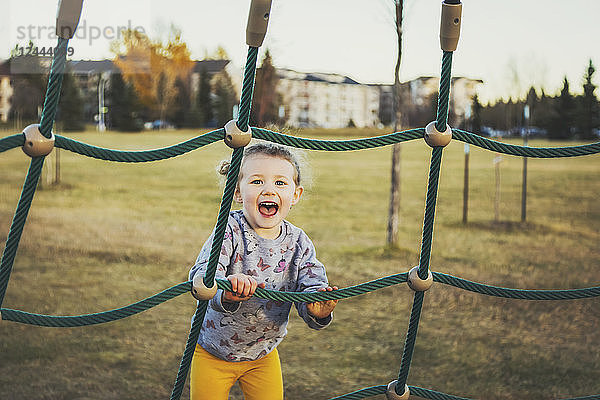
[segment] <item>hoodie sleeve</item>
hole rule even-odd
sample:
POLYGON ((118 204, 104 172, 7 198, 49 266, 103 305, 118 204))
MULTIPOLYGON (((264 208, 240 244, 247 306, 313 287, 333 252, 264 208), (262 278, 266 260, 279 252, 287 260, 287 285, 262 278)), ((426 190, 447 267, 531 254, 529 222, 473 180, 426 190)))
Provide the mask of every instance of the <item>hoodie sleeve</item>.
MULTIPOLYGON (((296 291, 305 292, 314 292, 321 288, 329 286, 324 266, 316 257, 316 251, 312 242, 303 231, 299 240, 301 259, 299 265, 297 284, 296 291)), ((318 330, 324 328, 330 324, 333 318, 333 313, 322 319, 318 319, 309 314, 307 309, 306 302, 294 303, 299 315, 307 324, 310 328, 318 330)))

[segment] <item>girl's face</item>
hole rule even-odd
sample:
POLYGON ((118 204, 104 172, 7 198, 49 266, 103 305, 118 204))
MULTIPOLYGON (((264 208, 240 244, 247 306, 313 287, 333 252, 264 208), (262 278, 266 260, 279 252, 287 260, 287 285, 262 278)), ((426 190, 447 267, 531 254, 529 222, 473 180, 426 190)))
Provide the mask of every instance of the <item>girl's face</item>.
POLYGON ((235 200, 242 203, 244 216, 255 231, 262 237, 275 240, 279 235, 282 222, 288 214, 292 205, 297 203, 303 191, 303 187, 295 185, 295 167, 285 159, 262 154, 256 154, 245 159, 240 170, 241 177, 235 193, 235 200))

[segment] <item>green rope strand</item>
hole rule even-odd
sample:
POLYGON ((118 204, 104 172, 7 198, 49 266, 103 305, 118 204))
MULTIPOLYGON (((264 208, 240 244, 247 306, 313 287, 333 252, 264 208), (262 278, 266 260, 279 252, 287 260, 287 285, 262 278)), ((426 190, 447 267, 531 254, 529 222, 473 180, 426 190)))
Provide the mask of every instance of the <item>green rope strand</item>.
POLYGON ((366 149, 380 147, 402 142, 418 139, 423 139, 424 135, 424 129, 420 128, 403 131, 375 137, 349 140, 327 140, 309 139, 291 136, 259 128, 252 128, 254 138, 265 140, 284 145, 311 150, 338 151, 349 151, 366 149))
POLYGON ((52 126, 54 122, 58 105, 63 77, 66 64, 66 56, 69 39, 64 39, 59 37, 57 46, 54 53, 43 109, 40 124, 40 133, 47 138, 51 137, 52 126))
POLYGON ((432 153, 426 200, 426 204, 424 220, 422 242, 418 274, 421 279, 426 279, 428 275, 428 271, 430 260, 435 213, 439 178, 443 147, 433 147, 432 153))
POLYGON ((442 59, 442 69, 441 71, 437 110, 436 129, 440 132, 444 132, 446 129, 448 114, 449 101, 451 81, 452 52, 444 51, 442 59))
POLYGON ((13 135, 0 139, 0 153, 18 147, 22 147, 24 143, 25 139, 23 133, 13 135))
POLYGON ((538 158, 550 158, 571 157, 588 155, 600 153, 600 142, 592 143, 586 145, 563 147, 537 148, 533 147, 508 144, 496 141, 465 131, 458 129, 452 129, 454 139, 477 146, 481 148, 504 154, 519 156, 538 158))
POLYGON ((361 399, 377 395, 385 394, 387 390, 387 385, 378 385, 380 386, 375 386, 361 389, 347 394, 328 399, 330 400, 352 400, 361 399))
POLYGON ((255 76, 258 53, 258 48, 250 46, 248 50, 247 62, 245 67, 243 84, 240 101, 239 116, 237 121, 237 125, 240 130, 244 132, 248 129, 249 120, 255 76))
MULTIPOLYGON (((151 297, 121 308, 93 314, 86 314, 74 316, 55 316, 38 314, 12 309, 1 308, 2 319, 25 324, 49 327, 71 327, 92 325, 109 322, 125 318, 140 313, 189 291, 193 282, 187 281, 167 289, 151 297)), ((482 284, 439 272, 432 272, 434 281, 464 290, 486 295, 506 298, 526 300, 569 300, 600 297, 600 286, 576 289, 558 290, 530 290, 506 288, 482 284)), ((283 292, 257 288, 254 296, 258 298, 287 302, 309 302, 344 299, 368 293, 380 289, 406 282, 408 273, 400 273, 345 288, 332 292, 283 292)), ((219 289, 231 291, 231 284, 228 280, 216 279, 217 285, 219 289)))
POLYGON ((203 279, 204 284, 209 288, 213 286, 217 266, 226 227, 228 220, 234 193, 236 189, 239 170, 243 153, 243 148, 236 148, 233 152, 222 199, 214 235, 206 273, 203 279))
POLYGON ((178 144, 160 149, 139 151, 124 151, 107 149, 94 146, 79 142, 59 135, 55 135, 55 146, 79 154, 93 158, 110 161, 133 163, 148 162, 162 160, 178 156, 223 139, 224 135, 224 129, 218 129, 199 136, 178 144))
POLYGON ((397 382, 395 387, 395 391, 398 395, 402 395, 406 384, 415 344, 424 297, 424 292, 415 292, 412 309, 411 311, 408 329, 401 361, 401 364, 397 382), (402 390, 402 392, 398 393, 398 389, 402 390))
POLYGON ((31 160, 29 169, 11 226, 0 263, 0 308, 3 302, 14 261, 21 236, 34 195, 44 162, 44 157, 36 157, 31 160))
POLYGON ((180 399, 185 383, 198 339, 208 305, 208 300, 198 301, 198 306, 194 315, 191 329, 190 330, 184 353, 181 360, 178 372, 171 395, 170 400, 176 400, 180 399))

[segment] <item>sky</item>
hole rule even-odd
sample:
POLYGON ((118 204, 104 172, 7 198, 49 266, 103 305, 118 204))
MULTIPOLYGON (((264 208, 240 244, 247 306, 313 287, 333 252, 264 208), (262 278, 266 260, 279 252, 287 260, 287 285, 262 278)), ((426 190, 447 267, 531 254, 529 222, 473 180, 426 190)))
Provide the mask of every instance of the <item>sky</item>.
MULTIPOLYGON (((572 92, 580 94, 583 75, 591 58, 598 70, 593 82, 600 87, 600 0, 463 0, 463 14, 461 38, 453 59, 452 75, 484 80, 479 97, 485 102, 501 97, 518 96, 532 86, 552 94, 559 92, 564 76, 568 78, 572 92)), ((396 36, 393 20, 393 0, 273 0, 268 31, 259 58, 267 47, 272 55, 275 66, 303 72, 325 72, 346 75, 362 83, 393 83, 397 53, 396 36)), ((179 28, 195 59, 200 59, 220 46, 224 48, 236 66, 243 67, 246 57, 245 30, 250 0, 85 0, 77 37, 70 41, 74 59, 94 59, 113 58, 109 43, 115 38, 118 27, 131 27, 145 32, 152 38, 166 38, 171 24, 179 28)), ((441 2, 437 0, 405 0, 405 5, 401 76, 402 82, 421 76, 440 76, 441 54, 439 43, 441 2)), ((4 8, 0 14, 0 57, 7 58, 15 45, 26 47, 30 39, 40 46, 55 46, 56 40, 50 33, 55 21, 58 0, 1 0, 4 8)))

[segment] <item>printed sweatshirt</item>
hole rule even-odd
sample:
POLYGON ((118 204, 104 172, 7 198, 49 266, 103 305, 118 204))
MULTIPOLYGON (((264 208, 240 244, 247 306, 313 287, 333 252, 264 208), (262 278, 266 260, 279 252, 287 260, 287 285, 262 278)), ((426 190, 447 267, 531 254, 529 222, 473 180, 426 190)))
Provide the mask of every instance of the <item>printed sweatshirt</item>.
MULTIPOLYGON (((314 245, 303 230, 284 220, 280 236, 275 239, 266 239, 259 236, 247 222, 241 210, 230 212, 215 277, 224 279, 231 274, 240 273, 254 277, 258 283, 265 283, 265 289, 292 292, 309 292, 328 286, 324 265, 317 260, 314 245)), ((226 361, 246 361, 259 359, 273 350, 286 335, 291 303, 270 300, 253 297, 246 301, 228 304, 226 309, 222 302, 222 292, 220 288, 209 303, 199 337, 198 342, 208 352, 226 361)), ((214 231, 204 245, 196 261, 189 274, 190 279, 199 274, 204 277, 207 266, 214 235, 214 231)), ((306 303, 295 303, 298 313, 311 329, 322 329, 332 321, 332 315, 318 321, 307 312, 306 303)))

